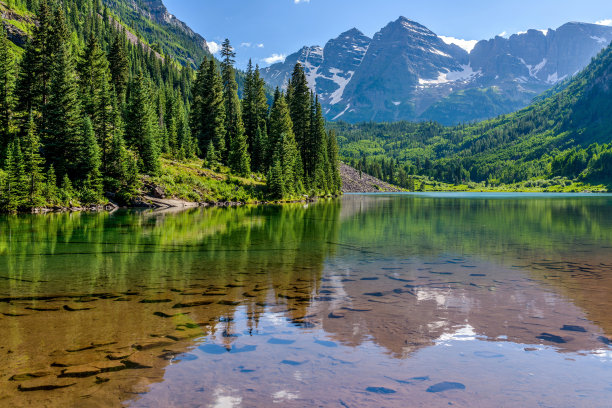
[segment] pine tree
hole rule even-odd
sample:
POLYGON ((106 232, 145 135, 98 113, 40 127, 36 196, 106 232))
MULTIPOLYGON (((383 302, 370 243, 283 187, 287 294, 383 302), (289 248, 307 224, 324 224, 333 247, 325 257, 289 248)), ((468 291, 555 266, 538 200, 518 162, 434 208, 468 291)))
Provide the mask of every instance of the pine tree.
POLYGON ((5 164, 7 174, 3 193, 2 191, 3 201, 3 210, 7 212, 15 212, 22 207, 25 201, 24 171, 23 158, 18 139, 10 143, 7 148, 7 154, 5 164))
POLYGON ((9 44, 4 27, 0 25, 0 158, 4 157, 4 153, 11 139, 10 135, 11 131, 11 122, 13 110, 13 103, 14 71, 12 54, 9 48, 9 44))
MULTIPOLYGON (((193 97, 190 114, 190 124, 194 137, 199 140, 203 139, 205 123, 204 119, 205 111, 205 107, 204 103, 205 97, 205 88, 207 79, 208 67, 209 69, 208 59, 205 57, 199 66, 191 89, 193 97)), ((205 151, 202 147, 201 151, 205 151)))
POLYGON ((257 171, 263 170, 263 166, 262 145, 256 145, 263 142, 263 135, 257 133, 259 128, 260 133, 264 129, 269 109, 265 92, 265 83, 260 76, 259 68, 256 66, 254 70, 251 61, 249 61, 244 87, 242 104, 243 120, 246 134, 251 156, 251 164, 253 169, 257 171))
POLYGON ((218 164, 218 159, 213 142, 209 140, 209 144, 206 150, 206 154, 204 162, 204 165, 208 167, 208 168, 212 168, 218 164))
POLYGON ((108 70, 108 62, 104 53, 101 49, 96 38, 91 34, 77 65, 77 71, 79 74, 79 88, 83 111, 92 118, 96 110, 96 101, 104 85, 104 81, 108 80, 107 74, 108 70))
POLYGON ((135 195, 140 185, 137 168, 136 159, 133 154, 126 147, 122 135, 118 133, 113 136, 111 143, 111 152, 107 178, 107 183, 116 194, 121 202, 129 202, 135 195))
POLYGON ((139 74, 131 87, 127 110, 126 139, 128 146, 133 147, 138 151, 141 163, 141 170, 145 173, 151 175, 156 175, 160 169, 159 156, 159 149, 156 138, 155 129, 156 123, 153 111, 150 102, 150 94, 147 81, 141 72, 139 74))
POLYGON ((232 144, 230 153, 229 162, 230 169, 235 173, 242 176, 247 176, 250 172, 250 159, 247 146, 246 136, 243 129, 239 129, 231 141, 232 144))
POLYGON ((312 186, 314 190, 323 193, 332 190, 332 181, 329 176, 331 175, 327 147, 328 149, 327 134, 325 128, 325 121, 323 117, 321 106, 317 97, 314 102, 314 113, 311 126, 310 138, 312 145, 313 156, 314 162, 310 164, 314 169, 314 182, 312 186))
POLYGON ((273 164, 268 174, 267 182, 268 192, 271 198, 276 199, 282 199, 285 195, 285 188, 283 178, 283 171, 281 161, 278 156, 273 160, 273 164))
POLYGON ((35 120, 39 120, 37 128, 41 129, 45 127, 44 118, 39 115, 49 100, 54 54, 57 50, 53 49, 53 38, 54 34, 53 17, 47 0, 41 0, 39 4, 36 20, 39 24, 35 26, 32 38, 27 44, 24 55, 21 61, 16 90, 18 98, 17 110, 20 114, 22 121, 22 127, 26 128, 30 113, 35 114, 35 120))
POLYGON ((125 32, 120 35, 116 35, 113 41, 108 58, 112 81, 120 104, 125 98, 126 87, 129 76, 129 61, 127 55, 125 43, 126 43, 125 32))
POLYGON ((217 155, 220 160, 225 156, 227 151, 226 140, 225 117, 226 119, 223 83, 219 71, 214 60, 212 59, 202 63, 201 68, 198 72, 193 92, 194 98, 191 115, 191 125, 192 133, 198 142, 199 149, 202 155, 206 156, 208 144, 212 141, 217 155))
POLYGON ((89 117, 84 117, 83 122, 82 135, 79 156, 79 168, 82 173, 81 177, 84 181, 83 185, 87 197, 84 201, 88 203, 93 203, 98 202, 102 194, 102 175, 100 171, 101 162, 100 155, 100 149, 97 143, 92 123, 89 117))
POLYGON ((67 38, 66 29, 62 15, 59 11, 54 26, 53 42, 55 50, 52 62, 48 102, 43 105, 43 126, 41 130, 45 146, 44 150, 45 156, 49 163, 54 165, 55 170, 61 178, 68 173, 78 178, 80 174, 78 167, 78 159, 81 128, 80 107, 78 99, 77 80, 74 69, 74 64, 67 38))
POLYGON ((252 162, 252 166, 254 171, 263 172, 265 168, 266 148, 268 143, 267 138, 266 122, 262 122, 261 126, 258 126, 256 131, 255 136, 253 143, 252 162))
POLYGON ((45 184, 43 190, 43 195, 46 205, 54 205, 58 204, 59 200, 59 191, 58 193, 56 174, 53 165, 51 165, 48 170, 45 179, 45 184))
POLYGON ((331 130, 328 134, 328 139, 327 137, 328 145, 327 151, 328 155, 328 160, 330 168, 331 180, 330 192, 334 194, 340 193, 342 188, 342 182, 339 167, 338 150, 339 152, 335 131, 331 130))
POLYGON ((26 190, 26 207, 33 208, 44 205, 43 188, 44 176, 42 172, 42 166, 44 162, 40 155, 40 144, 38 136, 36 133, 35 125, 32 115, 30 118, 27 131, 23 139, 22 145, 25 179, 24 186, 26 190))
POLYGON ((300 63, 296 64, 287 88, 287 101, 293 126, 296 142, 301 155, 304 173, 305 177, 308 179, 312 177, 314 170, 314 164, 312 148, 312 143, 310 139, 310 125, 312 110, 312 99, 306 76, 300 63))
POLYGON ((268 158, 269 168, 273 166, 276 159, 280 160, 282 169, 284 189, 285 194, 300 193, 303 189, 302 169, 301 160, 293 132, 293 128, 287 104, 284 96, 277 91, 276 100, 272 108, 270 116, 270 128, 268 142, 268 158))

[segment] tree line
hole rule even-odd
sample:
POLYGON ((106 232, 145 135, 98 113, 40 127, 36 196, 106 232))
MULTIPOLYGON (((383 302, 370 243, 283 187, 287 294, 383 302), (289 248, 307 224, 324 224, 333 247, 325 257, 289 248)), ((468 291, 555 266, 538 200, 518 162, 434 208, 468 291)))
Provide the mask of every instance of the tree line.
POLYGON ((228 39, 224 43, 220 62, 211 57, 204 59, 197 72, 155 51, 142 42, 128 39, 130 33, 99 0, 53 2, 46 0, 26 1, 25 7, 36 10, 36 24, 24 50, 17 49, 7 38, 6 32, 0 32, 0 210, 11 212, 45 206, 88 205, 103 202, 106 196, 127 204, 140 192, 143 175, 155 176, 162 172, 161 156, 177 161, 203 158, 205 166, 227 168, 235 175, 250 177, 255 173, 266 175, 269 197, 281 199, 305 194, 318 195, 338 193, 341 184, 337 162, 338 149, 335 134, 326 132, 320 104, 310 91, 302 68, 297 65, 286 92, 276 91, 273 103, 269 109, 265 86, 258 69, 249 64, 240 101, 234 66, 234 53, 228 39))
POLYGON ((273 198, 289 197, 304 194, 315 195, 336 194, 340 191, 341 183, 338 165, 338 148, 335 132, 326 130, 322 109, 317 97, 310 89, 303 68, 297 63, 285 93, 276 88, 271 108, 268 104, 265 86, 258 67, 249 62, 243 89, 243 98, 239 101, 234 64, 235 54, 228 39, 222 43, 220 68, 213 58, 205 59, 198 69, 193 87, 193 103, 191 109, 191 127, 198 144, 199 150, 209 166, 218 164, 227 165, 234 174, 246 176, 253 172, 266 174, 270 193, 273 198))

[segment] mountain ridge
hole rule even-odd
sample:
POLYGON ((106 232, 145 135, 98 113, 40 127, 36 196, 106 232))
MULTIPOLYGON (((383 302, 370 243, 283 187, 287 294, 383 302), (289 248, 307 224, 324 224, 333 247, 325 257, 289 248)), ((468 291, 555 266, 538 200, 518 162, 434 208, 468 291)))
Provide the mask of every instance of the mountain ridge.
POLYGON ((301 52, 292 54, 284 61, 263 69, 261 74, 271 86, 283 87, 295 63, 300 62, 307 72, 311 88, 319 94, 328 119, 352 122, 368 121, 435 120, 447 125, 486 119, 525 107, 538 95, 575 74, 587 65, 593 56, 612 40, 612 27, 580 22, 566 23, 556 29, 539 30, 531 29, 521 33, 479 41, 470 52, 444 39, 417 22, 402 16, 384 27, 370 39, 355 28, 349 29, 327 43, 325 47, 310 45, 309 50, 316 50, 317 58, 312 58, 301 52), (341 43, 345 49, 359 49, 360 53, 342 58, 330 58, 327 45, 341 43))

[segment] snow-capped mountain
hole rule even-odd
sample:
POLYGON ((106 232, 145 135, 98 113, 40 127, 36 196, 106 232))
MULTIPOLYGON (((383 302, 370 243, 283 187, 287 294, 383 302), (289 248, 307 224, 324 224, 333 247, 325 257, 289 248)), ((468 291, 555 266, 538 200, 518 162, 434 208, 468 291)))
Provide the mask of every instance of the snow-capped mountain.
POLYGON ((356 29, 352 29, 329 41, 323 49, 319 46, 305 47, 282 62, 263 69, 261 73, 270 85, 284 87, 295 65, 299 61, 305 69, 311 88, 319 94, 328 118, 349 121, 437 120, 447 124, 483 119, 518 109, 529 104, 534 97, 584 68, 596 54, 612 41, 612 27, 583 23, 568 23, 555 30, 531 30, 504 38, 499 36, 489 40, 479 41, 470 52, 437 35, 419 23, 401 17, 383 28, 371 39, 356 29))
POLYGON ((337 103, 341 100, 344 89, 360 65, 372 40, 354 28, 327 42, 324 48, 318 46, 304 47, 296 53, 289 55, 284 62, 274 64, 262 70, 262 75, 270 86, 284 88, 288 81, 297 62, 303 67, 311 89, 315 90, 325 105, 337 103))

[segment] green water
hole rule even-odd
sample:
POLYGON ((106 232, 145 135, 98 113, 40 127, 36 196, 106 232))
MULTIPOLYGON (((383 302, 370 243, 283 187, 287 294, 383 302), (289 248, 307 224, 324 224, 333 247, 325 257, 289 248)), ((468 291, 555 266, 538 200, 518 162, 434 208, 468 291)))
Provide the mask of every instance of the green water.
POLYGON ((120 211, 110 214, 54 214, 42 216, 4 216, 0 220, 0 406, 211 406, 215 407, 270 406, 404 407, 409 400, 413 406, 506 406, 607 407, 612 391, 612 196, 489 194, 399 194, 395 195, 351 195, 317 204, 162 212, 120 211))

